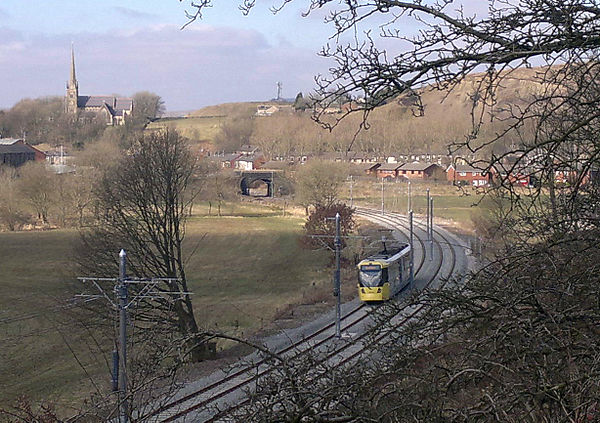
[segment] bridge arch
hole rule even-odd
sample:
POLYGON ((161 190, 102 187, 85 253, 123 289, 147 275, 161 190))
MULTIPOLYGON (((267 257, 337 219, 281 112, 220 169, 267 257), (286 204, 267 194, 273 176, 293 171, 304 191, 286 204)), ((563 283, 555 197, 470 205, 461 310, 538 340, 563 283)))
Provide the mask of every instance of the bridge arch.
POLYGON ((239 182, 239 187, 242 195, 250 195, 250 188, 255 182, 260 181, 264 182, 267 187, 267 197, 273 197, 275 193, 274 191, 274 187, 278 178, 280 178, 281 170, 256 170, 254 171, 243 171, 239 172, 240 179, 239 182))

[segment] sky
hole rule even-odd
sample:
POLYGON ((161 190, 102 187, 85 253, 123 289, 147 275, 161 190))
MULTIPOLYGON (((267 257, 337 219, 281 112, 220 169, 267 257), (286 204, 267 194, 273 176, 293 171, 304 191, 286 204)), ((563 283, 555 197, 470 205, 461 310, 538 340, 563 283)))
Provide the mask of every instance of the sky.
MULTIPOLYGON (((317 54, 330 37, 333 28, 323 23, 324 12, 315 13, 306 18, 302 17, 306 2, 301 0, 289 4, 275 16, 268 9, 276 0, 259 2, 250 15, 245 16, 239 11, 235 0, 216 0, 214 6, 206 10, 202 19, 182 29, 187 20, 185 14, 189 1, 165 0, 59 0, 1 0, 0 5, 0 108, 10 108, 21 99, 64 95, 70 68, 70 48, 74 46, 80 95, 96 95, 115 94, 130 96, 139 91, 151 91, 163 97, 168 111, 193 110, 208 105, 239 101, 263 101, 277 96, 276 82, 282 82, 282 97, 293 98, 300 91, 308 94, 314 87, 314 75, 326 73, 332 63, 317 54)), ((467 3, 482 4, 485 0, 462 0, 467 3)))

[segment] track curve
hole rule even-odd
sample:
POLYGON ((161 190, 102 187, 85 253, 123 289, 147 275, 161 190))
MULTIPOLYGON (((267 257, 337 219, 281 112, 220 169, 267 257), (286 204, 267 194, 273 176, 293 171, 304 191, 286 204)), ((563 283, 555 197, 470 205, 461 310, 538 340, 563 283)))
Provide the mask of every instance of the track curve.
MULTIPOLYGON (((247 404, 243 390, 250 389, 259 378, 269 374, 271 368, 256 354, 248 359, 248 365, 228 374, 218 374, 198 388, 192 388, 184 391, 174 400, 135 420, 144 422, 199 421, 207 422, 228 421, 227 416, 247 404)), ((331 316, 325 316, 314 328, 291 335, 286 333, 287 345, 273 349, 277 354, 292 359, 301 358, 303 353, 309 349, 330 349, 328 359, 336 358, 341 365, 354 359, 365 351, 364 339, 369 322, 370 308, 357 300, 344 304, 341 323, 343 333, 353 332, 357 335, 340 342, 334 335, 334 322, 331 316), (330 348, 334 342, 336 348, 330 348)), ((466 272, 468 266, 463 245, 457 237, 442 229, 434 227, 433 257, 430 253, 423 223, 415 219, 414 223, 415 257, 415 285, 411 288, 420 290, 429 287, 434 287, 458 272, 466 272)), ((392 229, 395 237, 408 239, 408 221, 406 216, 390 213, 384 215, 374 210, 357 208, 357 215, 392 229)), ((414 311, 402 317, 397 324, 402 325, 419 311, 414 311)), ((400 299, 407 294, 406 291, 399 294, 400 299)))

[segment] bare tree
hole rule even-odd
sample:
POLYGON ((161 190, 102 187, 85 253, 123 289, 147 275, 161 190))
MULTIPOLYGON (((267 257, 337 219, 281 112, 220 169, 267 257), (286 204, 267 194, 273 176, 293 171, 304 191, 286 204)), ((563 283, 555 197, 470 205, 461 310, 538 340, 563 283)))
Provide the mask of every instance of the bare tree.
POLYGON ((0 203, 0 222, 10 231, 15 231, 22 224, 26 223, 29 219, 27 213, 23 210, 21 197, 19 193, 18 184, 18 175, 16 169, 8 167, 0 167, 0 196, 2 200, 0 203))
MULTIPOLYGON (((326 388, 314 390, 315 379, 306 380, 305 374, 278 377, 264 391, 262 417, 293 409, 295 418, 317 421, 499 421, 518 422, 598 420, 599 393, 598 311, 598 189, 600 109, 598 61, 600 6, 593 0, 498 0, 487 2, 478 14, 449 0, 431 2, 386 0, 341 2, 306 0, 308 14, 320 9, 329 11, 326 21, 332 24, 336 42, 323 49, 322 55, 337 61, 329 76, 316 79, 323 104, 334 103, 340 91, 364 96, 367 102, 330 121, 323 115, 316 117, 329 130, 352 112, 362 115, 361 128, 367 128, 370 111, 387 101, 409 95, 415 99, 413 109, 418 115, 427 114, 419 100, 427 88, 449 93, 470 78, 471 129, 451 147, 453 152, 467 157, 482 168, 493 173, 498 187, 490 196, 496 206, 492 211, 494 251, 489 250, 482 269, 463 282, 410 300, 423 311, 407 325, 392 328, 387 322, 400 311, 394 304, 381 308, 380 328, 393 339, 377 346, 371 366, 358 374, 342 373, 326 386, 345 386, 334 404, 326 388), (539 65, 532 78, 537 88, 515 101, 499 104, 497 94, 504 83, 523 77, 518 68, 539 65), (413 35, 404 32, 407 20, 419 28, 413 35), (516 186, 515 180, 529 178, 533 187, 516 186), (389 53, 392 40, 400 46, 396 55, 389 53), (315 417, 316 404, 329 413, 315 417)), ((194 4, 190 20, 200 18, 210 0, 194 4)), ((240 6, 247 13, 257 2, 245 0, 240 6)), ((260 421, 250 408, 247 415, 260 421)))
POLYGON ((38 219, 44 224, 48 224, 48 214, 54 201, 53 195, 54 185, 52 181, 55 175, 47 171, 43 163, 30 162, 24 165, 19 171, 20 175, 19 184, 19 190, 24 200, 31 205, 37 215, 38 219))
POLYGON ((238 189, 238 180, 230 169, 222 169, 219 165, 204 160, 203 167, 206 173, 203 179, 204 181, 203 188, 198 197, 200 199, 208 202, 208 213, 210 216, 213 212, 213 206, 216 206, 217 212, 217 216, 221 216, 223 203, 235 199, 238 189))
POLYGON ((167 295, 171 293, 174 301, 148 305, 146 318, 142 311, 138 311, 138 319, 157 322, 156 315, 157 310, 164 314, 158 322, 178 331, 185 340, 187 346, 194 359, 199 359, 198 347, 203 342, 199 337, 199 327, 195 318, 185 270, 185 257, 183 245, 187 212, 196 195, 191 190, 196 168, 196 160, 191 154, 183 138, 172 130, 156 133, 139 135, 135 140, 133 149, 112 166, 108 167, 98 182, 95 191, 97 206, 99 213, 97 224, 90 230, 82 233, 79 264, 84 275, 108 275, 117 274, 115 255, 122 247, 128 252, 130 274, 139 277, 155 277, 178 278, 167 283, 161 288, 167 295))
POLYGON ((221 126, 221 131, 216 135, 215 140, 216 147, 221 151, 232 152, 238 149, 243 145, 249 143, 250 137, 253 131, 253 122, 249 117, 243 116, 236 116, 225 121, 221 126))
POLYGON ((320 206, 327 208, 336 203, 342 186, 348 173, 345 163, 334 163, 317 160, 312 160, 298 168, 296 176, 296 198, 299 204, 305 207, 307 214, 309 208, 313 206, 320 206))
POLYGON ((133 117, 134 124, 143 126, 150 121, 163 115, 165 111, 165 103, 159 95, 146 91, 142 91, 134 94, 133 98, 134 104, 133 117))

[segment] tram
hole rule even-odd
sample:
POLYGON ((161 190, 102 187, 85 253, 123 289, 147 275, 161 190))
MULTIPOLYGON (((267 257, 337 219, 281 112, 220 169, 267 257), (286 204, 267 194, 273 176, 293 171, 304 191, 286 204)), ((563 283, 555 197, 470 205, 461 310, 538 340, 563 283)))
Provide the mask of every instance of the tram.
POLYGON ((402 244, 398 246, 390 248, 386 248, 384 243, 384 250, 378 253, 370 256, 358 263, 358 288, 360 300, 366 302, 379 302, 388 300, 399 292, 410 283, 410 255, 411 249, 409 244, 402 244))

